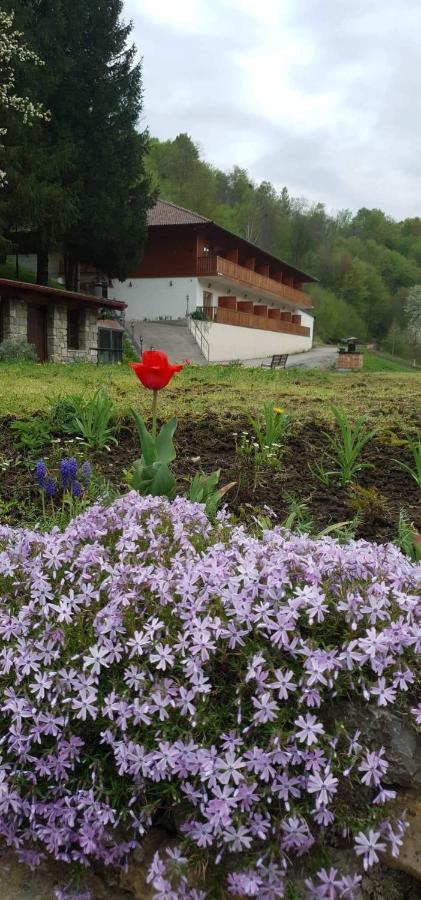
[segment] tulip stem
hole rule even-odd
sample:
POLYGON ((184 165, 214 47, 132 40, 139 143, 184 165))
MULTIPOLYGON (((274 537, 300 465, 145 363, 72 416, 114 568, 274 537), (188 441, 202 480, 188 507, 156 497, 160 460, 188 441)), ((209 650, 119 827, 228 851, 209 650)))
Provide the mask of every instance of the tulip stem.
POLYGON ((157 428, 157 408, 158 390, 153 390, 152 411, 152 436, 154 440, 156 438, 157 428))

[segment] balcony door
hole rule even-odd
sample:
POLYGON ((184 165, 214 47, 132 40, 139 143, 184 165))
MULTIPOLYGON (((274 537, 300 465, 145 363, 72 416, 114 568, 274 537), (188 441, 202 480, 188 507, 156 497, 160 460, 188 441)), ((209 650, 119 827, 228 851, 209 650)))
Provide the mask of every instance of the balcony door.
POLYGON ((37 358, 39 362, 45 362, 47 358, 47 320, 46 316, 47 308, 44 306, 39 306, 28 304, 27 309, 27 342, 35 347, 37 358))

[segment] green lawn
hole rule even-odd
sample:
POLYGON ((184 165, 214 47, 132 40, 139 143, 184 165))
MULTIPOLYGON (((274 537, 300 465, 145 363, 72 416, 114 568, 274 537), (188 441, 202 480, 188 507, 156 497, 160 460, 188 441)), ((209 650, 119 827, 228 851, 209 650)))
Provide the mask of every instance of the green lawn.
MULTIPOLYGON (((231 366, 190 366, 174 377, 168 388, 162 392, 160 400, 161 415, 201 418, 209 414, 217 415, 221 420, 228 420, 254 412, 266 401, 282 406, 297 419, 331 419, 330 406, 334 403, 343 407, 353 416, 366 411, 372 420, 384 425, 414 423, 421 407, 421 375, 413 372, 364 372, 344 375, 331 371, 269 371, 231 366)), ((38 411, 47 410, 51 399, 77 393, 90 394, 101 385, 106 386, 115 401, 120 414, 124 414, 133 406, 146 412, 150 407, 151 395, 139 383, 127 364, 112 366, 95 366, 88 364, 69 364, 0 363, 0 416, 29 416, 38 411)))
MULTIPOLYGON (((408 361, 398 359, 390 355, 374 352, 364 351, 364 370, 372 372, 383 372, 387 371, 394 372, 412 372, 417 371, 408 361)), ((421 371, 421 369, 418 367, 418 371, 421 371)))
MULTIPOLYGON (((0 278, 4 278, 12 280, 17 280, 28 283, 36 283, 36 274, 31 270, 22 266, 19 266, 19 275, 17 279, 16 274, 16 266, 14 262, 9 261, 0 265, 0 278)), ((49 286, 61 289, 63 289, 63 285, 53 279, 49 279, 49 286)))

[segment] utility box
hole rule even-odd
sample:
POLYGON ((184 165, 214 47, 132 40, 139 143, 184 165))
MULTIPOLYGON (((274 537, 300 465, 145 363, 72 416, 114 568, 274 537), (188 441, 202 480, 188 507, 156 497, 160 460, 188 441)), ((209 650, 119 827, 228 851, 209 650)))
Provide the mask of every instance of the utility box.
POLYGON ((363 356, 357 347, 357 339, 354 337, 350 337, 342 340, 338 350, 337 369, 342 371, 363 369, 363 356))

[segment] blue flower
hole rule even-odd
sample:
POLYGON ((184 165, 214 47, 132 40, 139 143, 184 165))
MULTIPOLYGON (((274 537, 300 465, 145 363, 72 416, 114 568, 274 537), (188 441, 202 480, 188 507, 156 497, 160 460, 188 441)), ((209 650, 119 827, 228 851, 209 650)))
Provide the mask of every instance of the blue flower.
POLYGON ((82 494, 82 489, 80 484, 76 479, 72 484, 72 495, 76 498, 80 498, 82 494))
POLYGON ((45 462, 41 458, 36 464, 36 470, 35 468, 37 482, 40 488, 45 489, 46 483, 46 474, 47 472, 45 462))
POLYGON ((52 478, 50 477, 49 477, 46 483, 45 490, 45 492, 47 499, 51 499, 54 495, 56 491, 56 487, 54 482, 52 478))
POLYGON ((62 487, 65 488, 68 486, 70 480, 69 473, 69 466, 68 468, 69 459, 65 458, 61 460, 59 468, 60 472, 62 487))
POLYGON ((68 459, 68 469, 69 477, 71 482, 74 482, 77 476, 78 464, 76 458, 73 457, 68 459))
POLYGON ((82 465, 81 470, 82 476, 86 486, 88 486, 89 481, 92 471, 91 464, 87 461, 85 461, 82 465))

